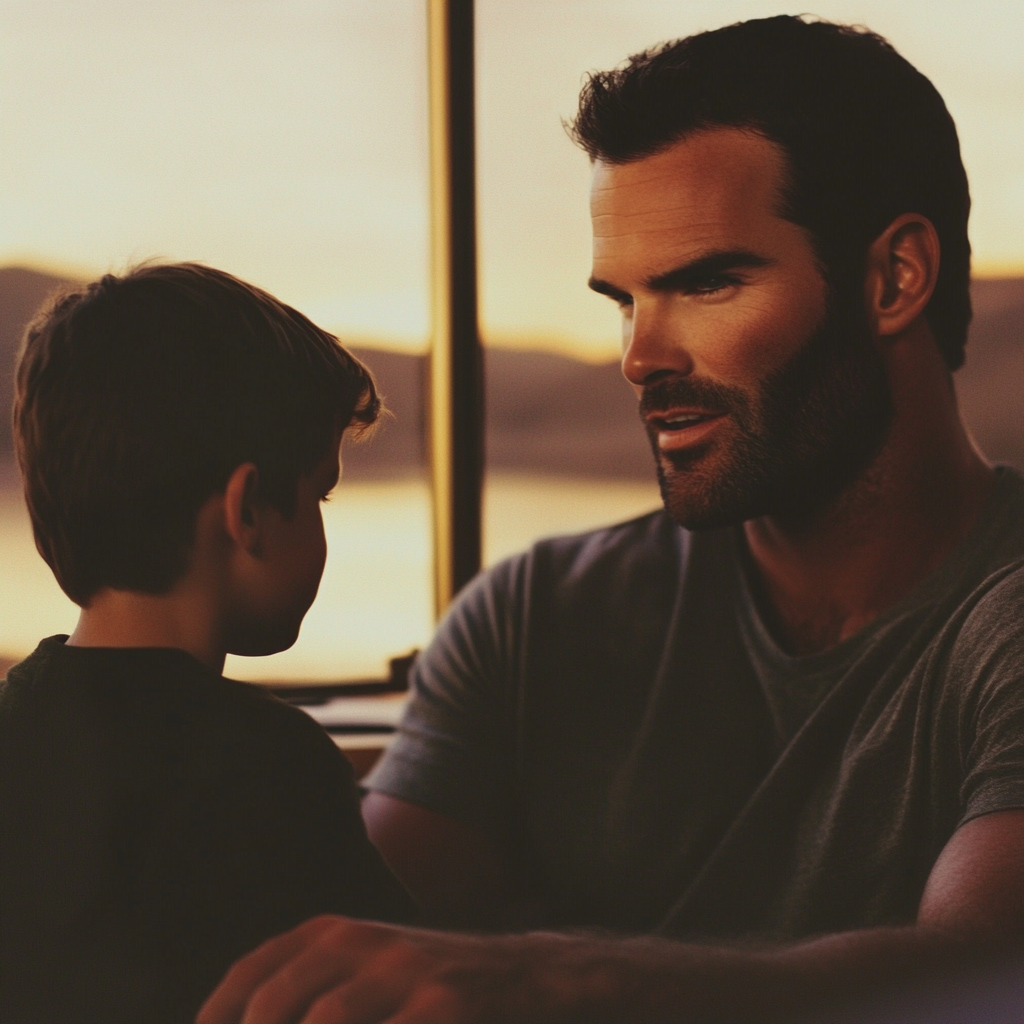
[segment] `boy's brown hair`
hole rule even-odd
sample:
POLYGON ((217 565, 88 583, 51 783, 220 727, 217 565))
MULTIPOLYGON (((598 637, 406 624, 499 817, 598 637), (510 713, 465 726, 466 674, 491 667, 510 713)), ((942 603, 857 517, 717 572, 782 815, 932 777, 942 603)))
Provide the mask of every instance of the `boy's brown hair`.
POLYGON ((103 587, 154 593, 166 593, 185 570, 199 507, 224 487, 235 467, 250 460, 259 468, 260 496, 289 516, 294 512, 297 482, 326 455, 335 437, 348 428, 364 429, 376 420, 381 406, 371 373, 332 336, 274 297, 221 271, 192 263, 147 264, 57 297, 29 324, 18 360, 13 411, 15 443, 37 547, 68 597, 83 607, 103 587))

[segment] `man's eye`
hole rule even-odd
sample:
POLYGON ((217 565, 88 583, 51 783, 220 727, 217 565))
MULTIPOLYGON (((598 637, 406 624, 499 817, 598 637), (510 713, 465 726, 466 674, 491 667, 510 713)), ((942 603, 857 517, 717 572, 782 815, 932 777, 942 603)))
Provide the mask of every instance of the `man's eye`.
POLYGON ((691 290, 694 294, 703 295, 710 295, 723 290, 739 283, 736 278, 728 275, 717 275, 708 278, 694 285, 691 290))

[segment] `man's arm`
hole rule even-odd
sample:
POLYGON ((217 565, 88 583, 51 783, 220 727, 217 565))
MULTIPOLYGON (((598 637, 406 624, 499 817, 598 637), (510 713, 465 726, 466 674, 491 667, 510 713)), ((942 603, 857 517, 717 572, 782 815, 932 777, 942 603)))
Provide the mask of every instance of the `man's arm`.
POLYGON ((201 1012, 198 1024, 371 1024, 567 1024, 571 1022, 657 1024, 787 1021, 804 1014, 865 1000, 895 988, 939 978, 1024 944, 1024 811, 1004 811, 971 820, 953 835, 931 872, 915 926, 846 932, 790 946, 758 951, 699 946, 652 938, 610 939, 538 933, 491 938, 406 929, 321 917, 269 942, 234 966, 201 1012))
POLYGON ((538 927, 545 919, 541 902, 529 894, 527 887, 499 848, 480 832, 452 818, 380 792, 372 792, 363 800, 363 815, 371 841, 379 849, 389 867, 411 893, 421 909, 425 922, 435 926, 504 930, 538 927))

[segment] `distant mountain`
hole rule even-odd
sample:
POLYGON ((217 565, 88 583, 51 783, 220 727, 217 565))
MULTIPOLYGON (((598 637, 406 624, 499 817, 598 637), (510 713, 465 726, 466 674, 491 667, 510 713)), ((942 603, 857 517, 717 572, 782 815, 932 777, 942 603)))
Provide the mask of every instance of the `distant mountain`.
POLYGON ((964 417, 981 449, 992 461, 1010 464, 1024 471, 1024 278, 976 281, 971 288, 975 314, 968 341, 965 365, 955 376, 957 391, 964 417))
MULTIPOLYGON (((577 475, 650 478, 651 456, 636 413, 636 400, 614 363, 596 366, 556 355, 489 349, 486 354, 488 464, 495 469, 566 473, 577 475)), ((379 478, 422 472, 425 466, 425 420, 423 394, 427 368, 425 357, 353 346, 353 351, 372 368, 391 414, 369 442, 345 445, 344 470, 347 479, 379 478)), ((0 416, 0 460, 10 457, 12 447, 9 423, 13 362, 23 327, 48 294, 69 283, 22 268, 0 268, 0 416)))
MULTIPOLYGON (((486 353, 487 413, 487 460, 491 469, 647 479, 652 474, 651 455, 637 416, 635 398, 621 376, 617 363, 593 365, 557 355, 490 348, 486 353)), ((984 452, 993 460, 1024 466, 1024 278, 976 281, 971 288, 976 312, 968 346, 966 365, 955 377, 965 418, 984 452)), ((347 445, 344 458, 347 479, 367 479, 421 472, 425 464, 423 386, 426 370, 425 357, 358 347, 355 352, 373 368, 392 416, 368 443, 347 445)), ((62 280, 21 268, 0 268, 0 460, 10 456, 9 410, 11 398, 11 368, 20 333, 34 310, 62 280)))
POLYGON ((20 267, 0 267, 0 459, 9 458, 13 451, 10 429, 10 412, 13 395, 13 373, 16 354, 24 328, 49 295, 68 284, 65 279, 20 267))
MULTIPOLYGON (((491 469, 649 479, 652 469, 650 449, 639 421, 635 396, 620 374, 618 363, 593 365, 559 355, 488 348, 485 352, 487 463, 491 469)), ((351 479, 418 471, 425 465, 424 388, 428 365, 424 357, 356 347, 352 350, 372 368, 391 414, 368 444, 348 445, 344 455, 345 475, 351 479)))

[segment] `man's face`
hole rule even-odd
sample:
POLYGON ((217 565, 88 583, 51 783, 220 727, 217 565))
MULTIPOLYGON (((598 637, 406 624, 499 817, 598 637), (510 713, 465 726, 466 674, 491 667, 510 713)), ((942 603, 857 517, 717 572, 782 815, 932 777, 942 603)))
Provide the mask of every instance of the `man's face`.
POLYGON ((787 169, 780 148, 757 134, 725 128, 699 132, 658 154, 619 166, 597 162, 592 189, 594 260, 591 286, 619 302, 623 317, 623 371, 640 396, 640 410, 654 450, 665 504, 681 524, 692 529, 734 524, 765 514, 804 514, 831 497, 862 472, 884 442, 892 412, 885 366, 868 333, 859 294, 840 311, 833 305, 808 232, 779 215, 780 193, 787 169))

